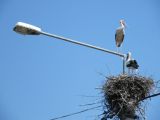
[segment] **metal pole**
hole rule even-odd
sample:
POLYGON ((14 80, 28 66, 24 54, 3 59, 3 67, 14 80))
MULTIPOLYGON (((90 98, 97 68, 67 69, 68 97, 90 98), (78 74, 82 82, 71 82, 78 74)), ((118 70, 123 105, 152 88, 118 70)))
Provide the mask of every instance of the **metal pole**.
POLYGON ((125 74, 125 55, 123 58, 123 74, 125 74))
POLYGON ((67 38, 53 34, 41 31, 40 34, 55 38, 65 41, 75 44, 83 46, 94 49, 105 52, 116 55, 123 58, 123 75, 125 72, 125 54, 120 53, 106 49, 99 47, 95 46, 85 43, 77 41, 76 41, 72 39, 67 38))

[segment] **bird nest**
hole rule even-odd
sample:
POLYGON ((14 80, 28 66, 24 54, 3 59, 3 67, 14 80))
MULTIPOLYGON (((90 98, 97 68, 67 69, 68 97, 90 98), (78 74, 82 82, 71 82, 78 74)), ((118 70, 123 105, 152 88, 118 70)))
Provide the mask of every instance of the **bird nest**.
POLYGON ((100 120, 107 120, 107 118, 108 118, 112 119, 113 117, 116 119, 125 120, 125 118, 137 119, 140 117, 136 115, 136 111, 140 106, 140 101, 142 101, 149 95, 151 91, 154 86, 154 83, 152 78, 140 76, 138 75, 119 75, 117 76, 111 76, 107 77, 107 79, 104 85, 103 86, 102 91, 104 95, 104 109, 103 118, 100 120))

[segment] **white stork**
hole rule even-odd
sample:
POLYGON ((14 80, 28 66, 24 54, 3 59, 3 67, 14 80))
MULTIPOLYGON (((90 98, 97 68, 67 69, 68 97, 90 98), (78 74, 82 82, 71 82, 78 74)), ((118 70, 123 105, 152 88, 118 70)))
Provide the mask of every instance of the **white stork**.
POLYGON ((133 74, 134 69, 136 72, 137 70, 139 67, 139 66, 136 60, 134 60, 131 56, 131 52, 129 52, 127 53, 126 62, 126 66, 128 69, 129 75, 131 71, 133 74))
POLYGON ((115 34, 115 38, 117 50, 118 53, 118 49, 121 45, 124 39, 125 31, 124 32, 125 26, 126 28, 125 21, 124 20, 120 20, 120 25, 122 25, 118 28, 117 29, 115 34))

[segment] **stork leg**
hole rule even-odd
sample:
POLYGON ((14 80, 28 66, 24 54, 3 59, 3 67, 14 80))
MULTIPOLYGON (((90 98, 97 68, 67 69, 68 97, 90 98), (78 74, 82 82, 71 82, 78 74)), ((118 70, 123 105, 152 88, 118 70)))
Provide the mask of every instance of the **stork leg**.
POLYGON ((119 53, 119 47, 117 47, 117 53, 119 53))
POLYGON ((130 75, 131 70, 128 68, 128 75, 130 75))
POLYGON ((135 69, 134 72, 134 74, 138 74, 138 69, 135 69))
POLYGON ((132 68, 131 72, 132 76, 134 74, 134 70, 132 68))

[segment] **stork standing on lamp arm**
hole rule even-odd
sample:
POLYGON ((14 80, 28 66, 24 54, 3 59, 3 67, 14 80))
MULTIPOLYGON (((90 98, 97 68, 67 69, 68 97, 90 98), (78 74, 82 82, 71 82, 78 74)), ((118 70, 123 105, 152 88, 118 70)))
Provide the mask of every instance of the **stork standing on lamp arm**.
POLYGON ((116 29, 115 38, 117 50, 118 53, 119 51, 119 46, 120 48, 124 40, 125 32, 126 25, 124 20, 120 20, 120 24, 121 26, 120 27, 116 29))

